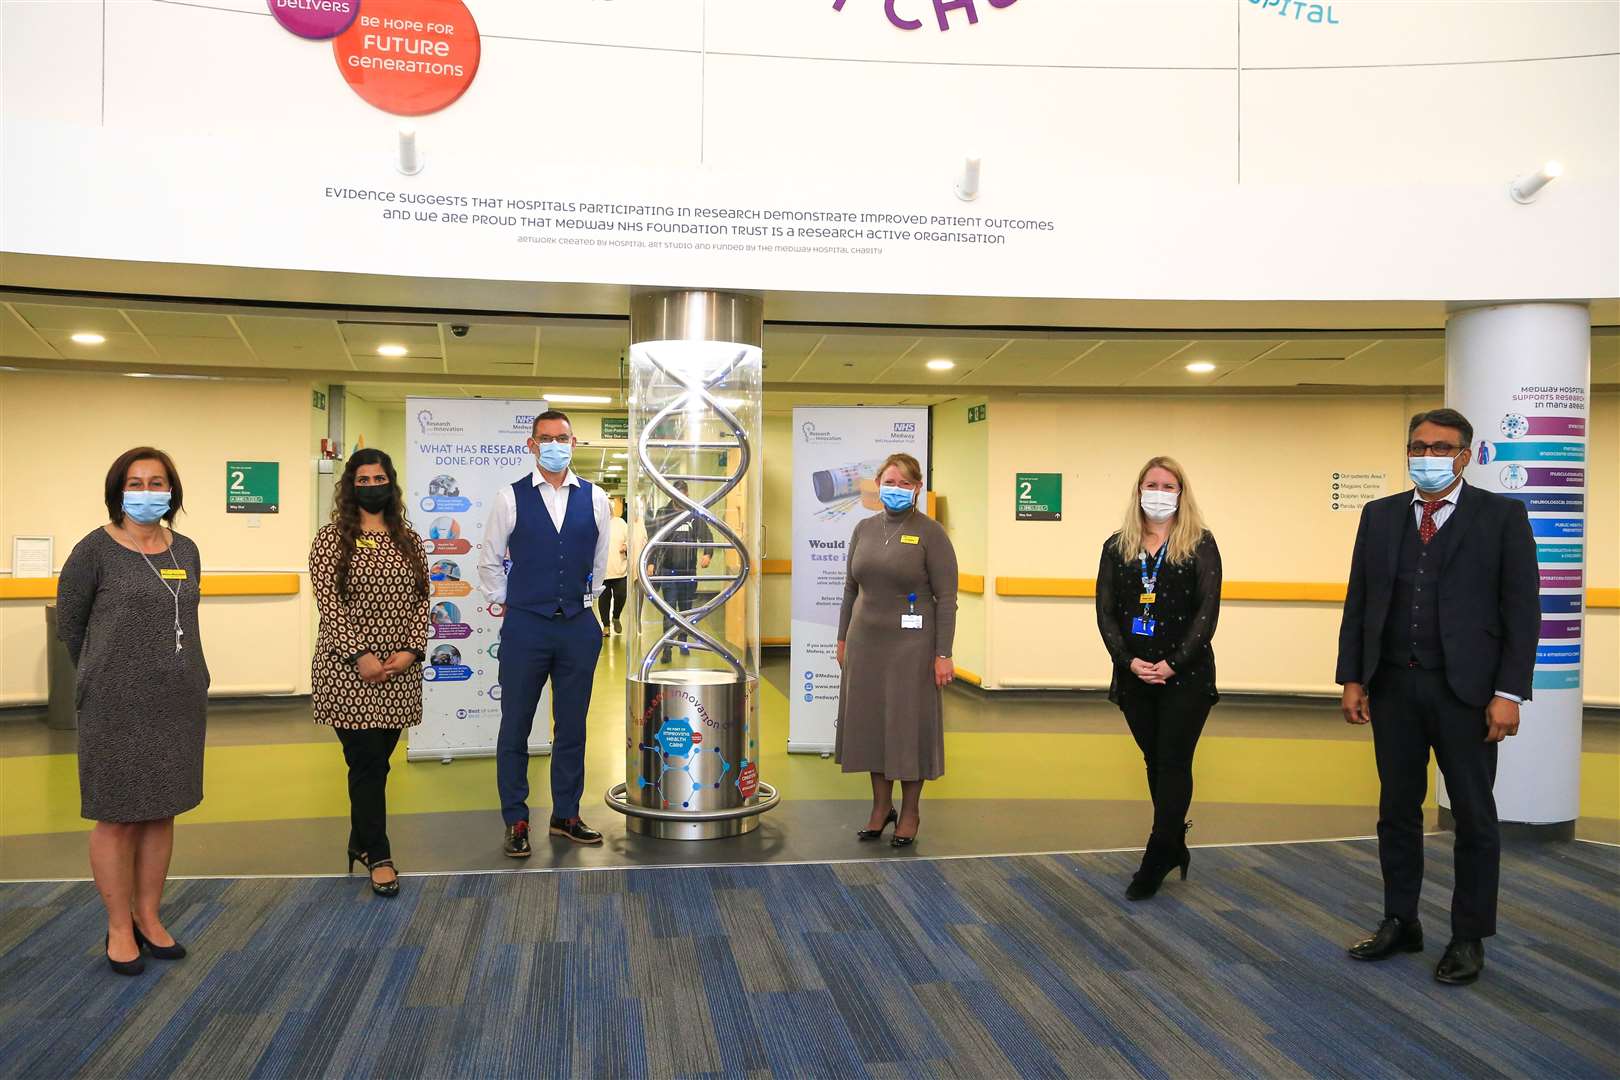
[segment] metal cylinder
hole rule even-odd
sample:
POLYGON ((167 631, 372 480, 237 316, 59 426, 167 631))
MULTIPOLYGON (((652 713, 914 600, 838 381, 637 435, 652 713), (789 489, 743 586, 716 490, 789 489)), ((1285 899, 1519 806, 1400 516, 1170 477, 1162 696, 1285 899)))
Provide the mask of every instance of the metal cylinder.
POLYGON ((632 296, 629 364, 631 445, 628 507, 632 536, 632 617, 627 642, 626 779, 606 794, 608 806, 627 815, 629 832, 669 839, 712 839, 751 832, 778 797, 758 776, 758 586, 761 482, 757 454, 761 413, 762 301, 758 296, 698 290, 645 290, 632 296))

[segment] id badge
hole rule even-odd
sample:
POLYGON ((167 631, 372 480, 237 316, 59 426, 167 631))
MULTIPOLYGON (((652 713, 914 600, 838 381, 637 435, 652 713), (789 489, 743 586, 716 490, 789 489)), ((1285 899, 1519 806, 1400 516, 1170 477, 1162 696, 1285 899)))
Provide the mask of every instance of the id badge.
POLYGON ((1156 592, 1145 592, 1139 595, 1139 603, 1146 605, 1150 605, 1156 602, 1156 592))
POLYGON ((187 580, 187 574, 186 570, 177 568, 162 568, 159 572, 161 580, 172 580, 183 581, 187 580))
POLYGON ((918 630, 922 629, 923 623, 923 615, 914 613, 901 613, 901 628, 905 630, 918 630))
POLYGON ((357 548, 374 549, 378 549, 379 545, 377 540, 373 538, 359 537, 355 541, 357 548))
POLYGON ((1140 616, 1133 619, 1132 630, 1133 635, 1148 637, 1154 636, 1156 625, 1156 620, 1140 616))

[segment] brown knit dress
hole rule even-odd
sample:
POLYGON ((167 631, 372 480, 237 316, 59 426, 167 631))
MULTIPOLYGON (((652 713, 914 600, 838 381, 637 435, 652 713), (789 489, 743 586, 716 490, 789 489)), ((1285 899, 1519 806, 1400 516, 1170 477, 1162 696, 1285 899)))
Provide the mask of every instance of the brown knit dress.
POLYGON ((935 657, 951 655, 957 611, 958 567, 954 549, 943 527, 916 509, 897 514, 886 510, 857 524, 851 536, 838 638, 846 642, 835 753, 845 772, 876 772, 895 780, 934 780, 944 774, 942 695, 934 681, 935 657), (921 629, 902 629, 902 615, 913 611, 922 617, 921 629), (906 597, 916 594, 915 608, 906 597))

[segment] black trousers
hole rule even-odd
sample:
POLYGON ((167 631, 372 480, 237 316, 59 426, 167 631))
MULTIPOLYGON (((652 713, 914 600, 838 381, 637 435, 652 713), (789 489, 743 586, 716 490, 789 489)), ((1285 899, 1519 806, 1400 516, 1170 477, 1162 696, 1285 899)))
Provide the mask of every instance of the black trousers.
POLYGON ((351 807, 350 850, 367 854, 374 862, 391 858, 391 851, 386 831, 386 779, 390 769, 389 760, 400 738, 401 730, 396 728, 354 729, 335 727, 348 768, 348 785, 351 807))
POLYGON ((1381 785, 1378 837, 1387 915, 1417 919, 1424 864, 1422 805, 1427 793, 1429 755, 1431 747, 1449 793, 1456 830, 1454 851, 1455 879, 1451 911, 1452 936, 1469 940, 1495 934, 1501 838, 1493 790, 1499 744, 1484 741, 1488 729, 1484 709, 1461 702, 1449 688, 1444 671, 1381 666, 1368 689, 1377 767, 1381 785))
POLYGON ((1193 791, 1192 767, 1195 748, 1214 703, 1204 690, 1172 682, 1161 686, 1142 683, 1136 676, 1125 673, 1120 675, 1119 702, 1133 737, 1144 756, 1148 785, 1154 808, 1153 834, 1162 842, 1174 842, 1179 848, 1193 791))
POLYGON ((598 599, 599 620, 604 627, 610 626, 610 618, 621 619, 627 600, 627 577, 607 578, 598 599))
MULTIPOLYGON (((678 610, 685 611, 695 606, 697 595, 697 582, 671 582, 666 584, 662 596, 678 610)), ((684 630, 677 630, 673 638, 676 642, 684 642, 690 640, 690 635, 684 630)), ((665 616, 663 622, 663 629, 667 631, 678 626, 672 618, 665 616)), ((670 574, 696 573, 696 569, 663 571, 670 574)), ((664 653, 664 659, 668 659, 670 654, 667 646, 664 653)))

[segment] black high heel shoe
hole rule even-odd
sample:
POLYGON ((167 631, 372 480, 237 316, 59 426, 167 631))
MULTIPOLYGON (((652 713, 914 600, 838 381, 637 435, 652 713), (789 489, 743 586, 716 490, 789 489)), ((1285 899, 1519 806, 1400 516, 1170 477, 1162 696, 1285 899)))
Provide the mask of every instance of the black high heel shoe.
POLYGON ((868 841, 880 838, 886 828, 890 825, 896 824, 898 820, 897 811, 892 807, 878 829, 862 829, 857 831, 856 836, 859 841, 868 841))
MULTIPOLYGON (((348 872, 352 873, 353 863, 358 862, 370 872, 379 867, 395 868, 391 859, 371 860, 369 854, 348 849, 349 863, 348 872)), ((396 877, 390 882, 381 882, 371 879, 370 884, 372 892, 379 896, 392 898, 399 894, 399 880, 396 868, 396 877)))
MULTIPOLYGON (((915 832, 912 836, 901 836, 897 833, 890 839, 891 847, 896 848, 903 848, 908 847, 914 844, 916 840, 916 836, 915 832)), ((920 829, 920 819, 917 827, 920 829)))
POLYGON ((1150 837, 1141 867, 1134 876, 1126 891, 1127 899, 1133 901, 1149 899, 1155 895, 1171 871, 1179 868, 1181 880, 1186 880, 1190 866, 1190 852, 1184 838, 1193 823, 1189 821, 1184 823, 1182 837, 1178 838, 1180 853, 1166 851, 1169 842, 1158 841, 1156 837, 1150 837))
MULTIPOLYGON (((135 976, 144 972, 145 966, 143 956, 138 952, 137 957, 130 961, 118 961, 107 955, 107 962, 112 971, 122 976, 135 976)), ((104 951, 110 944, 110 932, 104 940, 104 951)), ((140 948, 140 938, 137 930, 137 947, 140 948)))
POLYGON ((172 945, 166 946, 157 945, 144 935, 138 926, 134 926, 134 936, 138 947, 143 948, 155 958, 165 960, 176 960, 184 958, 187 954, 186 948, 176 939, 172 945))

